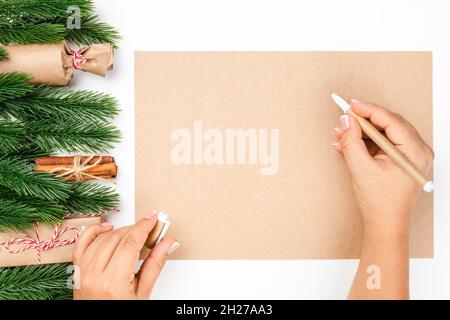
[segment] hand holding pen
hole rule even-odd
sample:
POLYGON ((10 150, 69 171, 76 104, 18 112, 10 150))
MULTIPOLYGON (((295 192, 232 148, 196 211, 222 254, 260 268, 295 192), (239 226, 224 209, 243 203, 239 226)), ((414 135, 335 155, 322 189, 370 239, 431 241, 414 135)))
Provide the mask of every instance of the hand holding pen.
POLYGON ((351 111, 340 117, 341 125, 334 130, 338 141, 335 145, 336 150, 343 154, 353 181, 354 192, 361 210, 363 223, 363 241, 359 268, 349 296, 351 298, 365 299, 380 298, 386 299, 395 298, 408 298, 409 238, 410 216, 416 200, 423 186, 402 167, 397 164, 390 156, 371 140, 363 140, 363 133, 360 123, 352 114, 368 120, 374 125, 384 131, 387 138, 414 166, 423 177, 429 174, 434 156, 432 149, 425 143, 415 128, 401 116, 377 105, 364 103, 353 100, 351 106, 351 111), (381 285, 379 290, 369 290, 367 284, 367 269, 372 266, 379 268, 381 275, 381 285))

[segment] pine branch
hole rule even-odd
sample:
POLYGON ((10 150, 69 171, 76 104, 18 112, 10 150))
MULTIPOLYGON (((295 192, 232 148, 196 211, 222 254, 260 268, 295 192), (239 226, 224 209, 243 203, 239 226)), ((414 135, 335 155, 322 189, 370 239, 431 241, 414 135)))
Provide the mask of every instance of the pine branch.
POLYGON ((8 53, 5 48, 1 47, 0 48, 0 61, 8 59, 9 55, 8 57, 8 53))
POLYGON ((91 0, 4 0, 0 2, 0 18, 18 19, 22 21, 44 20, 48 20, 57 18, 66 17, 70 14, 67 11, 69 6, 77 6, 80 10, 80 15, 85 16, 93 13, 95 8, 91 0))
POLYGON ((75 122, 81 122, 87 119, 104 122, 118 115, 119 111, 117 99, 107 94, 83 90, 75 91, 64 88, 48 88, 38 89, 33 93, 19 99, 0 102, 0 110, 20 120, 37 119, 56 119, 75 122))
POLYGON ((48 43, 55 43, 64 40, 64 36, 67 34, 67 30, 64 24, 42 23, 7 23, 0 21, 0 43, 5 45, 12 44, 48 43))
POLYGON ((119 196, 115 190, 109 187, 93 182, 85 182, 81 183, 77 183, 73 184, 72 193, 65 205, 68 211, 72 214, 93 214, 115 209, 119 203, 119 196))
POLYGON ((48 120, 38 120, 30 121, 25 124, 25 128, 32 141, 41 148, 45 150, 57 150, 69 152, 96 153, 107 153, 112 148, 114 143, 119 142, 121 136, 119 130, 111 124, 101 123, 84 119, 84 121, 62 121, 60 122, 48 120))
POLYGON ((14 121, 7 120, 3 119, 0 119, 0 139, 1 153, 7 154, 20 151, 23 147, 24 137, 24 129, 14 121))
MULTIPOLYGON (((28 82, 33 78, 26 74, 16 73, 0 73, 0 102, 15 99, 26 95, 34 91, 36 87, 28 82)), ((3 113, 2 109, 0 104, 0 111, 3 113)))
POLYGON ((17 157, 5 157, 0 159, 0 185, 13 190, 20 196, 33 196, 42 199, 52 201, 64 201, 69 197, 71 190, 71 185, 68 183, 52 174, 44 173, 36 173, 32 172, 33 164, 17 157))
POLYGON ((54 225, 58 223, 63 219, 62 208, 57 212, 57 207, 43 207, 46 205, 39 199, 33 201, 29 200, 25 201, 15 200, 8 200, 0 199, 0 232, 4 232, 15 231, 20 232, 28 230, 32 228, 35 222, 41 222, 50 225, 54 225))
POLYGON ((64 207, 61 205, 53 202, 32 197, 28 197, 20 196, 12 190, 4 187, 0 187, 0 232, 13 231, 26 231, 33 227, 34 222, 40 222, 49 225, 54 225, 62 221, 64 217, 64 207))
POLYGON ((21 158, 23 160, 34 163, 34 160, 39 157, 44 157, 49 156, 53 153, 48 151, 44 150, 39 147, 34 145, 26 140, 22 143, 24 143, 23 147, 18 150, 19 151, 9 152, 4 152, 4 150, 0 150, 0 158, 9 156, 21 158))
POLYGON ((6 200, 0 199, 0 232, 6 232, 12 230, 19 231, 21 226, 25 230, 30 229, 32 226, 35 218, 37 218, 33 209, 28 207, 13 200, 6 200))
POLYGON ((117 47, 117 43, 121 38, 121 37, 117 29, 113 27, 106 23, 100 21, 98 15, 92 15, 88 17, 82 18, 81 23, 81 28, 68 30, 67 34, 65 38, 69 41, 78 45, 87 45, 97 43, 109 43, 113 44, 116 49, 117 47))
POLYGON ((39 157, 48 156, 51 154, 51 150, 49 151, 44 150, 36 145, 29 141, 25 134, 25 131, 22 125, 18 122, 13 120, 5 119, 0 119, 0 145, 2 146, 0 149, 0 158, 3 158, 7 156, 16 156, 24 160, 31 161, 39 157))
POLYGON ((0 269, 0 300, 53 300, 72 299, 72 289, 68 286, 69 278, 72 275, 68 271, 69 264, 51 264, 49 265, 36 265, 7 268, 0 269))

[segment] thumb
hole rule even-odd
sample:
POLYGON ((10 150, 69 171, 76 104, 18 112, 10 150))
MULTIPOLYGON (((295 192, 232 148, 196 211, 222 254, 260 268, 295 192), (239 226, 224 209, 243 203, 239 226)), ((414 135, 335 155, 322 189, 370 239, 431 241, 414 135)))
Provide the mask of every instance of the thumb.
POLYGON ((343 132, 340 138, 340 149, 342 152, 350 172, 353 176, 358 175, 365 171, 368 167, 374 163, 374 159, 370 155, 362 138, 362 130, 355 118, 349 115, 341 115, 341 129, 343 132))
POLYGON ((149 255, 144 261, 142 265, 138 274, 137 291, 139 296, 148 298, 149 297, 156 282, 162 270, 169 255, 173 252, 178 248, 180 244, 174 239, 164 239, 154 247, 151 251, 149 255))

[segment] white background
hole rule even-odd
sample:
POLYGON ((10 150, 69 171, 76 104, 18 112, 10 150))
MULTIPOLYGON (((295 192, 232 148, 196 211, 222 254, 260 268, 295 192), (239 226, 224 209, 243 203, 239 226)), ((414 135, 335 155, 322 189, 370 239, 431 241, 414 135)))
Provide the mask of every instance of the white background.
MULTIPOLYGON (((450 187, 450 9, 450 1, 386 0, 379 1, 345 0, 285 1, 247 0, 178 0, 150 1, 96 0, 98 11, 102 19, 117 27, 124 38, 116 55, 114 71, 104 79, 93 75, 77 73, 72 84, 73 88, 83 88, 113 93, 120 101, 122 110, 117 122, 124 135, 123 141, 114 152, 120 168, 117 186, 122 197, 121 213, 109 219, 117 226, 134 223, 134 50, 140 50, 382 50, 433 50, 434 91, 434 148, 436 153, 435 168, 435 258, 412 260, 410 277, 411 297, 417 299, 450 298, 450 235, 449 231, 450 187)), ((163 299, 345 299, 357 266, 357 260, 300 260, 296 261, 168 261, 152 297, 163 299)))

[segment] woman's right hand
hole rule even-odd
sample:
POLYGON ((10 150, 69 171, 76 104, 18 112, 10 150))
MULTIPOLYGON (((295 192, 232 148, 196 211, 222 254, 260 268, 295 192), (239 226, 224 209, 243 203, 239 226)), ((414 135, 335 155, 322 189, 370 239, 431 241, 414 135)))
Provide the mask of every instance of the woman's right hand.
MULTIPOLYGON (((338 141, 335 145, 337 150, 343 154, 353 181, 354 190, 363 215, 364 229, 382 233, 391 232, 402 235, 408 235, 410 215, 416 199, 421 190, 421 186, 399 167, 394 163, 392 159, 381 150, 371 141, 363 141, 363 134, 357 121, 351 115, 342 115, 341 120, 341 126, 335 129, 338 141)), ((418 169, 425 175, 430 172, 434 155, 432 150, 424 141, 414 127, 401 116, 377 105, 364 103, 352 100, 351 109, 362 117, 369 119, 374 125, 382 129, 390 141, 415 164, 418 169)))

